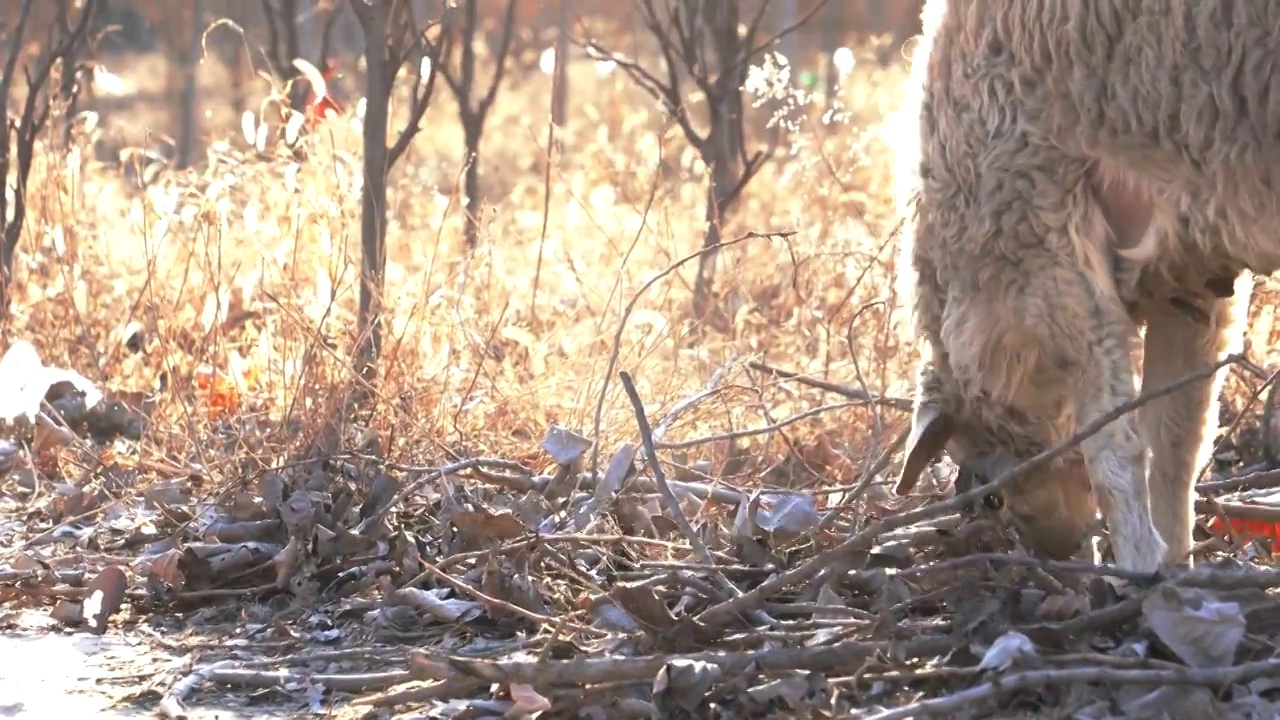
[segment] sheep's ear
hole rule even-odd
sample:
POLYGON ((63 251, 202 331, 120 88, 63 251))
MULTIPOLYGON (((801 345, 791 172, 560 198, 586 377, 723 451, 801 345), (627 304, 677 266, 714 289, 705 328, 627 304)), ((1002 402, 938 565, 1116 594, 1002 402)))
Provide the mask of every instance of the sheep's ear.
POLYGON ((939 457, 955 430, 954 418, 934 404, 925 402, 918 407, 913 418, 913 426, 906 442, 905 457, 895 491, 900 496, 906 495, 913 489, 920 475, 928 465, 939 457))

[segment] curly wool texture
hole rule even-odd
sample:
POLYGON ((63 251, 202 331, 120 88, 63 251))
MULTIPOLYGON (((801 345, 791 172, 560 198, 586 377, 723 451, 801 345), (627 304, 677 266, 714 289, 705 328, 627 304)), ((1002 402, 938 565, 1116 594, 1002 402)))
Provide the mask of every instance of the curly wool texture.
MULTIPOLYGON (((901 145, 896 182, 901 210, 909 213, 899 266, 915 333, 926 342, 904 488, 923 458, 947 449, 959 462, 1000 460, 1006 466, 1068 438, 1078 426, 1134 397, 1140 362, 1143 387, 1169 383, 1239 346, 1239 323, 1250 292, 1249 271, 1269 273, 1280 267, 1280 93, 1280 4, 1247 0, 929 0, 922 13, 924 36, 916 51, 903 115, 918 123, 918 136, 901 145), (1197 320, 1175 309, 1173 301, 1189 298, 1205 310, 1197 320), (1235 277, 1233 298, 1209 291, 1235 277), (942 416, 947 432, 921 432, 942 416)), ((1150 571, 1161 561, 1181 561, 1190 546, 1193 477, 1209 448, 1223 372, 1109 425, 1039 480, 1073 466, 1088 474, 1123 566, 1150 571)), ((1060 506, 1028 509, 1028 513, 1062 513, 1060 506)))

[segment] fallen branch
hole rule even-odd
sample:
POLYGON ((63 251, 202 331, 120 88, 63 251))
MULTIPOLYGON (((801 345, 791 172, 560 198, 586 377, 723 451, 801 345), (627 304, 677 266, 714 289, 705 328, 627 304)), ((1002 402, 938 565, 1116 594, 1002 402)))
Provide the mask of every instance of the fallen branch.
POLYGON ((783 379, 794 380, 802 384, 864 403, 871 403, 899 410, 910 411, 913 405, 911 399, 876 395, 863 390, 814 378, 795 372, 776 367, 760 361, 752 361, 747 364, 751 369, 770 374, 783 379))
POLYGON ((678 441, 667 441, 655 442, 655 448, 669 450, 686 449, 720 441, 729 441, 758 435, 771 433, 793 424, 832 411, 868 404, 864 399, 851 401, 820 406, 794 414, 776 422, 764 426, 678 441))
POLYGON ((446 476, 456 474, 470 470, 491 467, 510 470, 516 468, 525 472, 530 472, 523 466, 508 460, 481 457, 469 459, 435 468, 423 468, 394 464, 387 464, 391 468, 407 472, 422 472, 421 476, 408 483, 383 506, 375 510, 355 528, 356 534, 364 535, 383 520, 389 512, 406 498, 416 493, 429 482, 441 480, 446 476))
POLYGON ((703 389, 698 392, 675 403, 671 409, 653 429, 653 435, 657 448, 670 449, 669 444, 661 441, 677 419, 682 414, 718 391, 720 383, 737 362, 738 355, 735 353, 713 373, 703 389))
POLYGON ((409 673, 403 670, 378 673, 348 674, 331 674, 296 671, 245 669, 237 661, 223 660, 193 671, 173 684, 161 700, 157 709, 159 716, 176 720, 189 717, 183 704, 199 686, 207 682, 239 687, 266 688, 283 688, 287 686, 323 685, 327 690, 350 693, 366 692, 407 682, 412 679, 409 673))
POLYGON ((430 576, 437 578, 457 591, 473 598, 489 609, 513 614, 540 626, 554 627, 560 624, 575 631, 590 634, 594 632, 591 628, 575 623, 565 621, 564 618, 553 618, 536 613, 514 604, 491 596, 468 584, 451 576, 420 557, 417 562, 424 567, 425 571, 401 586, 404 587, 414 587, 430 576))
MULTIPOLYGON (((668 481, 657 455, 653 433, 645 413, 642 401, 628 372, 622 371, 618 376, 633 407, 647 462, 654 475, 654 479, 668 512, 686 537, 701 562, 710 567, 715 564, 709 550, 686 516, 668 481)), ((734 598, 742 596, 742 591, 718 571, 711 571, 711 576, 719 587, 734 598)), ((772 626, 776 625, 776 621, 758 608, 754 608, 747 612, 756 620, 772 626)))
POLYGON ((1267 470, 1251 473, 1237 477, 1215 481, 1201 482, 1194 487, 1200 496, 1233 492, 1280 488, 1280 470, 1267 470))
POLYGON ((1195 502, 1195 508, 1198 513, 1215 514, 1221 513, 1229 519, 1238 520, 1258 521, 1270 523, 1280 523, 1280 506, 1222 501, 1211 499, 1200 499, 1195 502))
POLYGON ((410 672, 418 680, 444 680, 465 677, 491 684, 519 682, 546 687, 555 685, 580 687, 609 682, 651 682, 658 671, 669 663, 683 661, 718 665, 724 673, 789 671, 798 670, 827 671, 855 667, 869 659, 888 652, 901 659, 932 658, 950 651, 962 640, 941 636, 926 636, 905 642, 883 641, 851 641, 826 646, 806 647, 790 647, 738 652, 711 651, 691 654, 657 655, 634 657, 583 657, 565 660, 541 659, 486 660, 457 656, 436 656, 424 650, 410 650, 410 672))
POLYGON ((742 595, 706 609, 694 620, 709 626, 718 626, 753 607, 758 607, 769 596, 795 584, 819 578, 850 555, 870 548, 877 537, 889 531, 958 511, 990 494, 995 493, 1018 478, 1058 457, 1121 417, 1154 400, 1177 391, 1183 387, 1211 376, 1221 368, 1240 361, 1241 355, 1232 355, 1210 366, 1160 387, 1143 393, 1093 420, 1065 441, 1021 463, 992 481, 955 496, 948 500, 887 518, 872 524, 835 547, 786 572, 742 595))
POLYGON ((1009 674, 975 687, 950 695, 916 702, 871 716, 865 720, 908 720, 954 713, 1012 691, 1056 685, 1093 682, 1106 683, 1113 686, 1126 684, 1153 685, 1196 685, 1208 687, 1220 687, 1280 674, 1280 658, 1221 668, 1137 669, 1122 669, 1096 666, 1025 671, 1009 674))

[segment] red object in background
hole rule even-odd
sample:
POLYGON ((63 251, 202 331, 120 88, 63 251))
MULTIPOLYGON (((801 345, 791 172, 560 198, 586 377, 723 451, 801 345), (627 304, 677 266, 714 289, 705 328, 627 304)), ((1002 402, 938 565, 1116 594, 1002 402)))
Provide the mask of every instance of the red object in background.
MULTIPOLYGON (((324 120, 333 115, 341 114, 345 109, 342 103, 336 99, 327 88, 325 95, 317 97, 314 88, 309 87, 305 102, 306 124, 308 128, 314 127, 316 122, 324 120)), ((328 85, 338 75, 338 65, 332 58, 327 60, 321 74, 328 85)))
MULTIPOLYGON (((1271 538, 1273 552, 1280 552, 1280 524, 1273 521, 1264 520, 1235 518, 1229 520, 1231 534, 1249 538, 1271 538)), ((1227 529, 1221 517, 1214 517, 1209 520, 1207 529, 1216 536, 1223 536, 1227 534, 1227 529)), ((1256 504, 1262 507, 1271 507, 1267 503, 1246 503, 1250 504, 1256 504)))

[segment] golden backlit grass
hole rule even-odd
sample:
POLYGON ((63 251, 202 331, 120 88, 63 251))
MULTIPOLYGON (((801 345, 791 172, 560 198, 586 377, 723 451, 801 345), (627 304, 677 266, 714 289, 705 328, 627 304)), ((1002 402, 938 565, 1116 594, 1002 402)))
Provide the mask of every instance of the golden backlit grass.
MULTIPOLYGON (((144 391, 166 380, 142 455, 179 464, 202 462, 215 479, 233 481, 305 453, 317 443, 350 383, 359 261, 360 124, 353 111, 304 141, 304 161, 275 146, 260 154, 249 147, 225 98, 225 73, 208 62, 200 72, 209 162, 189 172, 164 171, 144 190, 133 189, 120 166, 92 161, 89 147, 42 148, 30 185, 32 211, 20 253, 11 337, 30 338, 49 363, 69 366, 113 388, 144 391), (241 404, 221 413, 199 386, 211 371, 241 385, 241 404), (143 353, 127 348, 129 337, 146 340, 143 353)), ((514 69, 488 122, 482 156, 483 242, 468 265, 464 263, 460 186, 462 134, 451 98, 439 92, 417 141, 391 176, 388 214, 387 339, 371 426, 396 459, 430 461, 452 454, 504 456, 546 466, 537 442, 553 422, 593 436, 593 415, 624 308, 645 281, 698 248, 703 236, 704 168, 688 144, 621 72, 602 77, 591 62, 572 65, 572 116, 551 166, 545 238, 543 206, 549 79, 534 69, 514 69)), ((749 240, 722 252, 715 290, 722 317, 696 332, 687 321, 696 263, 689 263, 642 295, 626 322, 599 429, 603 454, 635 436, 635 422, 615 372, 630 371, 655 423, 679 400, 698 392, 730 358, 755 359, 892 395, 909 395, 914 346, 899 335, 904 314, 892 291, 894 214, 888 170, 896 127, 884 120, 900 96, 904 67, 879 68, 866 51, 840 93, 841 109, 825 116, 821 98, 789 132, 777 156, 751 184, 724 234, 794 230, 790 240, 749 240)), ((832 484, 849 482, 857 464, 905 425, 903 413, 845 407, 751 440, 743 485, 759 482, 760 469, 795 450, 832 484)), ((668 441, 765 425, 825 401, 817 392, 776 385, 736 365, 715 393, 679 418, 668 441)), ((104 138, 171 132, 161 108, 141 106, 103 115, 104 138)), ((1255 352, 1275 335, 1274 304, 1255 302, 1255 352)), ((157 59, 111 69, 142 84, 156 77, 157 59)), ((691 449, 691 456, 723 462, 727 441, 691 449)))

